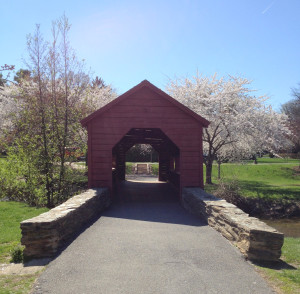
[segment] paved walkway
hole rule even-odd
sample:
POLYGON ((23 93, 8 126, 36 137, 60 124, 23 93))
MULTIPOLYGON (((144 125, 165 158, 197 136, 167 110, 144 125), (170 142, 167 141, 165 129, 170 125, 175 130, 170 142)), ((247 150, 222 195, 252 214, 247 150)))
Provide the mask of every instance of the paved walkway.
MULTIPOLYGON (((136 202, 126 201, 116 204, 104 213, 93 225, 88 228, 53 261, 49 265, 39 279, 35 289, 35 293, 79 294, 83 293, 92 294, 96 293, 111 294, 150 294, 159 293, 163 294, 208 293, 252 293, 273 293, 260 276, 255 272, 254 267, 244 260, 239 252, 229 242, 199 219, 191 215, 182 208, 177 201, 168 200, 157 202, 144 201, 136 202)), ((133 183, 126 183, 120 193, 129 193, 133 188, 133 183)), ((169 189, 167 184, 155 184, 151 185, 159 185, 164 193, 169 189)), ((154 186, 154 190, 159 188, 154 186)))

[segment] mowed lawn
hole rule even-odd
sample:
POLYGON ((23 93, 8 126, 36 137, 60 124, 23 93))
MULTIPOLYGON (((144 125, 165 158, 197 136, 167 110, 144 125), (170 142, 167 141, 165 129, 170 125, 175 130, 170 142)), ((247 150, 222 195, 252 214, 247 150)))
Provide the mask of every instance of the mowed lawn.
MULTIPOLYGON (((31 218, 49 210, 46 208, 38 208, 30 207, 24 203, 14 202, 0 202, 0 263, 9 263, 11 258, 11 252, 15 247, 20 245, 21 238, 20 221, 31 218)), ((34 274, 24 275, 0 275, 0 294, 26 294, 30 292, 33 284, 38 275, 38 273, 34 274)))
POLYGON ((300 238, 285 238, 284 243, 282 250, 282 254, 281 259, 283 262, 276 264, 264 266, 256 266, 263 275, 278 291, 279 288, 280 292, 279 293, 291 294, 300 293, 300 238))
POLYGON ((12 249, 20 243, 21 237, 20 222, 38 215, 49 210, 46 208, 38 208, 30 207, 26 204, 17 202, 0 202, 0 263, 8 263, 10 259, 10 253, 12 249))
MULTIPOLYGON (((291 160, 293 159, 286 160, 282 159, 260 158, 257 165, 249 162, 245 163, 226 163, 221 165, 221 178, 225 181, 234 180, 238 181, 242 196, 249 197, 258 197, 270 199, 284 199, 300 201, 300 172, 298 168, 299 166, 299 160, 291 160)), ((213 182, 217 184, 218 183, 217 174, 218 165, 213 165, 213 182)), ((211 192, 211 187, 207 187, 211 192)))

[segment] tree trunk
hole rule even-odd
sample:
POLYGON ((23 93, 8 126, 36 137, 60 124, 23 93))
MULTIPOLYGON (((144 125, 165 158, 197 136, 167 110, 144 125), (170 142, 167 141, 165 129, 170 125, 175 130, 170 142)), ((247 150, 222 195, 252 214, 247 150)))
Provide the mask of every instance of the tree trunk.
POLYGON ((206 168, 206 184, 212 184, 212 166, 213 162, 211 160, 207 160, 206 164, 205 162, 206 168))
POLYGON ((221 161, 218 161, 218 179, 222 178, 221 177, 221 161))
POLYGON ((254 164, 257 164, 257 158, 255 154, 254 159, 254 164))

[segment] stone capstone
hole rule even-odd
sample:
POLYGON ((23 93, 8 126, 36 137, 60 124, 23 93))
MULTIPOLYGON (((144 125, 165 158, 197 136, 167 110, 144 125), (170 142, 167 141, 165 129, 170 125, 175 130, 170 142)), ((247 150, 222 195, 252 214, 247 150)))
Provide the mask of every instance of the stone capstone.
POLYGON ((234 205, 207 193, 199 187, 184 187, 182 194, 182 200, 184 208, 190 212, 199 216, 205 220, 212 227, 222 234, 226 238, 239 248, 239 249, 245 257, 251 260, 264 261, 278 261, 281 255, 281 250, 284 240, 284 235, 256 218, 252 217, 245 213, 234 205))
POLYGON ((99 188, 95 189, 91 189, 81 194, 74 196, 62 204, 54 208, 49 211, 38 216, 21 222, 20 226, 22 233, 21 243, 25 246, 24 253, 24 258, 41 258, 54 256, 67 242, 71 240, 74 235, 80 231, 85 224, 90 220, 98 215, 102 211, 110 206, 111 202, 111 197, 110 199, 108 188, 99 188))

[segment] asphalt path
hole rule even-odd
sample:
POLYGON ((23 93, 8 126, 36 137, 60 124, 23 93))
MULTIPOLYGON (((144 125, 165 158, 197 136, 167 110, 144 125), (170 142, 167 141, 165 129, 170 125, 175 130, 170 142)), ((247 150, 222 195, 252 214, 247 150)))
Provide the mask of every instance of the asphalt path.
MULTIPOLYGON (((149 294, 160 293, 165 294, 204 293, 261 293, 265 294, 274 293, 257 273, 252 265, 245 260, 236 248, 232 245, 217 232, 208 226, 201 220, 185 211, 178 202, 168 198, 157 201, 136 201, 122 201, 114 205, 102 214, 100 218, 87 228, 54 260, 47 267, 36 283, 34 293, 73 294, 92 294, 96 293, 115 294, 123 293, 130 294, 149 294)), ((121 193, 142 193, 141 183, 138 189, 133 189, 135 183, 127 183, 121 193)), ((170 189, 165 183, 153 187, 153 192, 162 191, 164 195, 170 189)))

